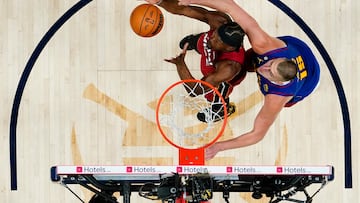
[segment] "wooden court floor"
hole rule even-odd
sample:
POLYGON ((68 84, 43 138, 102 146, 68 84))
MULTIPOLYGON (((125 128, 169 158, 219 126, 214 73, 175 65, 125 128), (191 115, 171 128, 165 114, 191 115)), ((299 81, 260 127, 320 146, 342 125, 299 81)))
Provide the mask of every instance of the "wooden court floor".
MULTIPOLYGON (((155 107, 160 95, 171 84, 179 80, 173 64, 166 63, 163 59, 173 57, 179 53, 178 42, 184 35, 206 31, 208 26, 196 21, 164 12, 165 22, 163 29, 156 37, 142 39, 133 33, 129 24, 129 16, 133 8, 144 1, 120 0, 92 1, 67 21, 48 43, 36 61, 25 86, 18 113, 17 132, 17 190, 10 190, 9 139, 10 117, 17 87, 25 66, 38 43, 53 24, 78 1, 34 0, 0 0, 0 104, 1 108, 0 137, 0 202, 13 203, 32 202, 71 203, 80 202, 72 194, 59 184, 50 181, 50 167, 57 164, 66 165, 97 164, 102 165, 149 164, 154 165, 177 164, 177 150, 164 141, 157 129, 155 121, 155 107)), ((313 30, 331 57, 344 88, 350 115, 352 139, 352 149, 353 189, 344 189, 344 129, 342 113, 336 87, 326 64, 307 35, 287 16, 266 0, 238 0, 239 4, 255 17, 263 28, 273 35, 294 35, 309 43, 321 65, 321 83, 315 92, 308 98, 294 107, 282 111, 265 138, 258 144, 249 147, 223 152, 205 164, 214 165, 232 164, 237 165, 333 165, 335 169, 335 180, 329 184, 315 197, 313 202, 339 203, 344 202, 360 202, 359 194, 360 128, 359 105, 360 97, 358 81, 360 77, 358 51, 360 47, 360 4, 358 0, 304 0, 300 1, 284 0, 313 30)), ((239 135, 249 130, 262 102, 254 75, 249 74, 244 82, 234 89, 231 99, 237 106, 237 113, 230 118, 222 139, 239 135)), ((185 59, 195 77, 200 78, 198 55, 189 51, 185 59)), ((246 194, 231 194, 230 202, 267 202, 266 198, 256 201, 246 194)), ((78 186, 72 188, 87 202, 92 194, 78 186)), ((133 193, 131 197, 134 202, 150 202, 133 193)), ((212 202, 223 202, 221 195, 212 202)))

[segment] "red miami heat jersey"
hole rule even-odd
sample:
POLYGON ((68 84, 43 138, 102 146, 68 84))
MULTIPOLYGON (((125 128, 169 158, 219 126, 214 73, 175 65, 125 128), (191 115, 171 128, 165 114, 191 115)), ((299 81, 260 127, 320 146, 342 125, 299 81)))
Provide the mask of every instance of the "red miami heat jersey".
MULTIPOLYGON (((244 64, 244 58, 245 52, 243 47, 242 47, 237 51, 229 52, 225 52, 215 51, 210 48, 206 47, 211 35, 213 34, 214 30, 211 31, 207 32, 206 32, 201 35, 197 43, 197 50, 200 54, 201 56, 201 60, 200 64, 202 73, 205 77, 213 72, 216 68, 215 66, 216 62, 224 60, 230 60, 238 62, 241 64, 244 64)), ((231 81, 227 81, 233 86, 240 83, 241 81, 245 76, 242 70, 240 73, 243 77, 236 77, 231 81), (238 80, 241 79, 240 81, 238 80)))

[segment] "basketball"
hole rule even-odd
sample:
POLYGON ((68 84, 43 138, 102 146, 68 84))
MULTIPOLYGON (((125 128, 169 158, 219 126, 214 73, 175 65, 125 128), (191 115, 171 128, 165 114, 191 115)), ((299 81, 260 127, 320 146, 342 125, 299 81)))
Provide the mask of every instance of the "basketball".
POLYGON ((156 6, 152 4, 142 4, 138 6, 132 11, 130 18, 130 24, 133 31, 138 35, 142 37, 152 37, 158 34, 162 29, 164 22, 164 18, 162 13, 160 9, 156 6))

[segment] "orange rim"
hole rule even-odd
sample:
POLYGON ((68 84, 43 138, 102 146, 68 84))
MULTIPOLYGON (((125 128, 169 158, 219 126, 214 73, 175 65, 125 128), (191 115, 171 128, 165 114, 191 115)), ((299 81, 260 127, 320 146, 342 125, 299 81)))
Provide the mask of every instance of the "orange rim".
POLYGON ((188 148, 185 148, 176 144, 171 140, 167 137, 160 124, 159 115, 160 106, 164 98, 169 91, 174 87, 180 84, 193 83, 200 83, 212 89, 219 97, 224 107, 224 116, 223 123, 217 136, 211 141, 203 146, 194 149, 204 149, 213 144, 220 138, 225 129, 227 122, 227 112, 226 103, 224 99, 220 93, 214 86, 209 83, 205 81, 194 79, 184 79, 186 80, 181 80, 175 83, 174 83, 167 88, 160 97, 156 107, 156 122, 158 129, 165 140, 170 144, 179 149, 184 150, 192 150, 188 148))

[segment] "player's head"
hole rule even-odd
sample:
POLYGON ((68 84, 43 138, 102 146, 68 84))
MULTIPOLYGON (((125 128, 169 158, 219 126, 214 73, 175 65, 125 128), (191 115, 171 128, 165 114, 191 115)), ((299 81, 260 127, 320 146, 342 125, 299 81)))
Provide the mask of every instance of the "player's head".
POLYGON ((245 33, 243 30, 238 24, 234 22, 230 22, 222 25, 217 29, 213 36, 214 36, 211 40, 211 46, 214 50, 218 50, 231 51, 237 50, 243 45, 243 41, 245 33), (215 41, 218 40, 220 41, 215 41))
POLYGON ((277 69, 280 76, 281 74, 282 80, 283 82, 291 80, 296 77, 297 73, 297 64, 293 61, 289 59, 285 59, 279 63, 277 67, 277 69))
POLYGON ((297 73, 297 66, 295 62, 289 59, 283 58, 277 58, 269 61, 257 69, 257 73, 258 72, 266 78, 271 81, 276 82, 284 82, 289 81, 296 77, 297 73))

